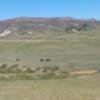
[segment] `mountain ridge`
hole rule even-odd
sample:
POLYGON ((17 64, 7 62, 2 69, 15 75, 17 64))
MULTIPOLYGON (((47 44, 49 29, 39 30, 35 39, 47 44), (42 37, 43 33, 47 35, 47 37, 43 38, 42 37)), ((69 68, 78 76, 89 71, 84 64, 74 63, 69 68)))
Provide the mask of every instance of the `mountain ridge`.
POLYGON ((18 17, 10 19, 0 21, 0 38, 11 37, 17 37, 15 38, 22 37, 20 38, 25 37, 30 37, 32 38, 38 35, 38 32, 40 37, 40 34, 44 35, 52 33, 60 33, 60 34, 64 32, 68 33, 69 32, 75 32, 73 33, 80 31, 87 31, 88 29, 92 29, 92 27, 95 27, 100 25, 100 22, 97 20, 93 18, 91 19, 86 20, 84 19, 77 19, 70 17, 32 17, 20 16, 22 17, 18 17), (46 34, 44 34, 45 32, 46 34))

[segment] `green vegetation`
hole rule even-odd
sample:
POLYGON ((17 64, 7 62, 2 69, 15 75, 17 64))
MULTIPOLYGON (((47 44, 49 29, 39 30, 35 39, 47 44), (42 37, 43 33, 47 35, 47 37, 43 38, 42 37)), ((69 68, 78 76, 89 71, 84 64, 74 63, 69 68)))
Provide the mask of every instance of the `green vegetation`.
POLYGON ((6 64, 2 64, 4 65, 1 65, 0 70, 0 80, 8 80, 6 81, 11 80, 37 80, 44 79, 42 80, 47 79, 60 79, 67 78, 68 74, 66 70, 66 72, 64 72, 61 70, 60 69, 60 68, 56 66, 48 67, 50 66, 42 67, 37 67, 33 69, 29 67, 24 66, 24 67, 19 66, 18 64, 13 64, 15 65, 7 66, 6 64))
POLYGON ((99 100, 100 98, 100 92, 99 94, 100 88, 99 89, 100 83, 100 75, 97 75, 93 77, 81 78, 72 78, 62 79, 44 80, 24 81, 26 80, 22 81, 1 81, 0 84, 0 99, 3 100, 34 100, 32 99, 39 100, 67 100, 65 99, 72 100, 99 100))
POLYGON ((100 45, 99 32, 95 33, 87 33, 69 34, 64 34, 61 36, 56 36, 51 39, 50 37, 46 39, 46 38, 41 39, 29 40, 0 40, 0 65, 4 64, 11 65, 18 63, 20 67, 25 65, 30 67, 45 66, 60 66, 65 68, 70 68, 70 63, 72 63, 74 68, 77 67, 85 68, 90 67, 99 67, 100 65, 100 60, 99 62, 100 56, 100 54, 98 53, 100 49, 99 47, 100 45), (40 60, 41 58, 46 59, 48 58, 52 60, 48 62, 45 62, 47 61, 41 62, 40 60), (21 60, 17 60, 18 57, 21 60))
MULTIPOLYGON (((46 79, 59 78, 63 78, 67 77, 68 73, 72 70, 77 69, 96 69, 100 67, 100 63, 99 58, 100 60, 100 54, 98 53, 100 50, 100 38, 99 29, 97 29, 94 35, 94 32, 86 32, 74 34, 66 34, 66 33, 59 36, 60 35, 49 37, 51 36, 40 38, 36 38, 33 40, 18 40, 0 39, 0 65, 1 65, 0 69, 0 73, 15 73, 15 76, 11 75, 11 78, 17 76, 19 77, 17 73, 22 73, 20 72, 25 71, 24 74, 26 73, 26 74, 32 73, 32 78, 35 79, 42 79, 42 78, 46 79), (63 72, 64 70, 67 72, 63 72)), ((31 78, 31 74, 30 75, 31 78)))
POLYGON ((100 23, 95 21, 96 22, 90 22, 79 20, 62 20, 54 19, 46 21, 43 19, 33 23, 33 18, 32 21, 29 18, 28 21, 19 20, 17 24, 15 20, 14 26, 14 30, 12 26, 13 24, 12 20, 11 22, 11 26, 9 23, 9 27, 6 28, 6 24, 7 26, 9 21, 5 22, 4 21, 4 26, 0 27, 1 34, 0 41, 0 100, 68 100, 100 100, 100 95, 99 91, 100 91, 99 87, 100 83, 100 27, 100 23), (9 35, 4 35, 6 36, 2 37, 6 32, 10 32, 9 35))

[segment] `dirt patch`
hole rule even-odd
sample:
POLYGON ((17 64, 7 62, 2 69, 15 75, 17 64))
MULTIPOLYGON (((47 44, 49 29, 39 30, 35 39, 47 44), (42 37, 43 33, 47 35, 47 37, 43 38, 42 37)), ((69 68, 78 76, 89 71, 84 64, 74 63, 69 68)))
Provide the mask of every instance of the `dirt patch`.
POLYGON ((84 77, 93 75, 97 73, 97 70, 93 70, 95 69, 91 70, 79 70, 71 71, 70 74, 72 76, 80 76, 84 77))

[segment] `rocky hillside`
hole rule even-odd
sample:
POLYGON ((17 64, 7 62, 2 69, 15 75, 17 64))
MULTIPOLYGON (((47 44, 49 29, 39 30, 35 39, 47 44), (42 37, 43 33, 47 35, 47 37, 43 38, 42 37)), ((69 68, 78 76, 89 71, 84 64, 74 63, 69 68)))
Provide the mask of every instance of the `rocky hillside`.
POLYGON ((85 32, 86 31, 95 29, 98 26, 100 26, 100 22, 94 19, 86 20, 80 20, 69 17, 59 17, 45 18, 23 17, 19 17, 17 18, 16 18, 5 20, 0 21, 0 38, 30 38, 30 39, 35 37, 39 37, 51 35, 57 35, 61 34, 60 35, 64 33, 64 34, 71 33, 85 32))

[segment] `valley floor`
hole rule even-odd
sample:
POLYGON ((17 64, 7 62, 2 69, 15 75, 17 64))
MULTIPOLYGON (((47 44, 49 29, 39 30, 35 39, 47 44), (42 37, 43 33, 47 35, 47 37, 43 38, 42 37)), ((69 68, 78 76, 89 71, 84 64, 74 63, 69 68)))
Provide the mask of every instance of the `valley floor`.
MULTIPOLYGON (((80 34, 82 33, 74 34, 65 34, 61 36, 57 36, 56 39, 52 38, 53 39, 43 39, 31 41, 25 40, 21 41, 17 40, 0 40, 0 68, 4 70, 1 71, 4 71, 5 67, 6 64, 7 68, 13 68, 16 63, 18 67, 26 67, 30 68, 43 67, 52 67, 57 66, 65 70, 69 71, 75 69, 100 69, 100 35, 98 30, 98 33, 88 33, 80 34), (49 59, 48 61, 46 60, 49 59)), ((71 77, 67 77, 66 79, 62 79, 36 80, 14 80, 8 81, 4 80, 0 80, 0 100, 100 100, 100 77, 99 73, 94 75, 87 76, 71 77)), ((84 73, 87 74, 87 72, 84 73)))

